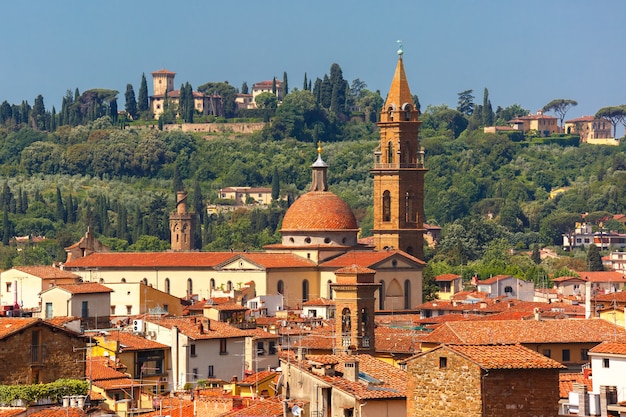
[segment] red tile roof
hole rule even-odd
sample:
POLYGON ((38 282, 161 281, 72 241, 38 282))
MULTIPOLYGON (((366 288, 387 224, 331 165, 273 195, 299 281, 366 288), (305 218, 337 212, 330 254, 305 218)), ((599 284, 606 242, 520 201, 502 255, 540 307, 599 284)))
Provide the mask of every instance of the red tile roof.
POLYGON ((323 191, 312 191, 305 194, 296 200, 287 211, 283 219, 281 232, 300 231, 320 231, 337 230, 347 231, 351 230, 358 231, 358 227, 356 219, 351 209, 346 202, 336 195, 331 192, 323 191))
POLYGON ((626 355, 626 342, 612 342, 606 341, 596 346, 589 351, 591 353, 605 354, 609 354, 626 355))
POLYGON ((87 413, 82 409, 75 407, 66 408, 58 406, 54 407, 45 408, 35 412, 29 413, 29 416, 42 417, 84 417, 87 413))
POLYGON ((34 325, 41 324, 63 330, 67 333, 76 336, 80 336, 79 334, 65 328, 43 320, 38 318, 14 317, 0 317, 0 340, 34 325))
POLYGON ((435 277, 435 281, 441 282, 445 282, 452 281, 463 277, 461 275, 453 274, 443 274, 435 277))
POLYGON ((60 279, 64 278, 75 279, 80 279, 81 277, 69 271, 50 266, 18 266, 13 268, 13 269, 44 279, 60 279))
POLYGON ((127 331, 117 331, 113 330, 104 338, 107 340, 112 340, 119 343, 120 352, 135 351, 154 349, 163 349, 168 348, 168 346, 127 331))
POLYGON ((196 317, 180 317, 166 316, 156 320, 146 319, 148 321, 167 328, 177 327, 181 333, 195 340, 226 338, 242 338, 248 334, 244 331, 239 329, 218 321, 207 319, 210 323, 208 327, 202 324, 203 320, 196 317))
POLYGON ((46 292, 52 289, 57 288, 61 289, 68 292, 72 294, 78 294, 101 293, 110 293, 114 291, 110 288, 98 283, 84 282, 85 283, 69 284, 60 284, 55 287, 52 287, 42 292, 46 292))
POLYGON ((562 364, 539 353, 517 344, 513 345, 444 345, 439 348, 444 349, 446 348, 465 357, 486 370, 493 369, 561 369, 566 368, 562 364))
POLYGON ((359 371, 378 381, 366 384, 348 380, 340 376, 327 376, 313 375, 318 378, 338 389, 360 400, 377 399, 401 399, 406 398, 406 392, 407 376, 406 372, 394 366, 368 355, 359 355, 338 354, 334 355, 308 355, 304 361, 292 363, 292 365, 299 366, 310 372, 313 363, 326 364, 335 364, 335 370, 340 374, 344 374, 344 363, 359 360, 359 371))
POLYGON ((592 380, 585 377, 583 373, 559 373, 559 388, 560 398, 569 398, 569 393, 574 390, 573 383, 581 383, 586 384, 589 392, 593 391, 592 384, 592 380))
POLYGON ((422 342, 435 343, 458 344, 511 344, 520 343, 524 344, 537 343, 597 343, 617 337, 621 340, 626 340, 626 332, 621 328, 601 319, 563 319, 561 320, 523 320, 465 321, 447 322, 438 327, 429 335, 424 338, 422 342))
POLYGON ((0 409, 0 417, 14 417, 19 415, 23 413, 28 409, 24 407, 12 407, 10 408, 6 408, 0 409))
POLYGON ((499 281, 504 280, 502 279, 512 278, 512 276, 508 275, 498 275, 482 280, 478 280, 477 284, 480 285, 490 285, 499 281))
POLYGON ((396 256, 400 256, 418 264, 425 265, 423 261, 408 254, 400 250, 383 251, 350 251, 331 260, 321 263, 320 267, 327 267, 340 268, 354 264, 365 267, 373 268, 378 264, 386 260, 396 256))
MULTIPOLYGON (((283 402, 279 399, 263 399, 255 402, 246 407, 233 410, 229 412, 220 415, 220 417, 283 417, 283 402)), ((291 402, 294 403, 287 406, 291 409, 295 403, 291 402)))
POLYGON ((567 277, 560 277, 552 279, 555 282, 561 282, 571 280, 580 280, 588 282, 602 283, 609 282, 626 283, 626 277, 624 274, 614 271, 581 271, 576 273, 580 276, 578 277, 573 276, 567 277))
POLYGON ((334 306, 336 301, 321 297, 319 298, 313 299, 305 302, 301 305, 306 306, 334 306))

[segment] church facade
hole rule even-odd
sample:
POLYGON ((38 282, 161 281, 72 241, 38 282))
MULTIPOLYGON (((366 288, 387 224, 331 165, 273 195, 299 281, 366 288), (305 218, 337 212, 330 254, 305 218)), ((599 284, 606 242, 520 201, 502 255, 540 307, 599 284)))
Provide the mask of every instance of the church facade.
POLYGON ((190 250, 191 230, 183 194, 177 197, 177 210, 171 215, 172 251, 153 253, 121 253, 90 251, 88 256, 72 255, 62 267, 81 276, 83 280, 103 283, 122 282, 141 282, 179 297, 210 298, 215 290, 234 290, 253 282, 257 295, 280 294, 284 296, 285 308, 301 309, 306 301, 320 297, 334 299, 337 286, 336 271, 347 268, 367 269, 371 293, 369 298, 375 310, 407 311, 422 302, 422 286, 424 218, 424 161, 417 135, 421 123, 408 86, 402 58, 400 54, 389 94, 380 118, 380 144, 376 151, 372 173, 374 177, 374 247, 359 243, 357 222, 348 204, 329 190, 327 178, 328 167, 322 158, 322 150, 319 146, 317 158, 311 167, 312 177, 310 190, 294 202, 283 218, 280 244, 266 246, 263 252, 202 252, 190 250))

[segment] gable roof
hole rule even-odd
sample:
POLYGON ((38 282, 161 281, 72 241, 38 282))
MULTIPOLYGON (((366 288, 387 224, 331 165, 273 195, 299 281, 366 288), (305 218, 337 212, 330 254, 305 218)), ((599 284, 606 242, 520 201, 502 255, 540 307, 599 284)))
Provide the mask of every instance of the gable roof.
POLYGON ((111 331, 106 337, 107 339, 115 341, 119 343, 119 351, 121 352, 136 351, 152 349, 162 349, 169 348, 169 346, 165 345, 130 332, 126 331, 111 331))
POLYGON ((443 274, 435 277, 435 281, 440 282, 447 282, 462 278, 462 276, 461 275, 453 274, 443 274))
POLYGON ((510 275, 497 275, 486 279, 477 281, 477 285, 490 285, 505 279, 512 278, 514 278, 510 275))
POLYGON ((241 338, 247 336, 247 332, 221 322, 205 318, 199 320, 196 316, 188 317, 183 317, 165 316, 156 319, 148 318, 145 320, 147 321, 169 329, 177 327, 181 333, 195 340, 215 339, 226 338, 241 338), (208 322, 208 326, 204 324, 208 322))
POLYGON ((626 340, 626 330, 601 319, 564 319, 560 320, 519 320, 465 321, 447 322, 438 327, 421 341, 431 343, 460 344, 479 344, 484 345, 500 343, 504 344, 559 343, 599 343, 616 337, 620 340, 626 340))
POLYGON ((381 263, 389 259, 396 257, 404 258, 411 263, 421 265, 425 265, 425 262, 402 251, 395 249, 397 250, 371 251, 350 251, 328 261, 321 263, 319 267, 327 267, 340 268, 352 265, 356 265, 368 268, 374 268, 381 263))
POLYGON ((18 266, 11 269, 44 279, 59 279, 63 278, 76 279, 80 279, 80 276, 69 271, 50 266, 18 266))
POLYGON ((110 288, 98 283, 88 282, 83 283, 69 284, 59 284, 44 290, 43 293, 57 289, 59 289, 74 295, 77 294, 89 294, 110 293, 114 291, 110 288))
POLYGON ((626 355, 626 342, 606 341, 596 346, 589 351, 590 354, 609 354, 622 355, 626 355))
POLYGON ((0 317, 0 340, 4 339, 16 333, 24 330, 31 326, 42 325, 50 327, 59 330, 59 329, 72 336, 81 337, 81 335, 66 328, 38 318, 26 317, 0 317))

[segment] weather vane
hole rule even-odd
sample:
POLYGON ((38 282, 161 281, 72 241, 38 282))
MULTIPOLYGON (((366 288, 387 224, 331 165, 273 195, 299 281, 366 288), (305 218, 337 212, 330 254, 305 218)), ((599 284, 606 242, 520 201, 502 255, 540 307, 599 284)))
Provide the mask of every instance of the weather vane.
POLYGON ((397 50, 398 55, 402 56, 403 54, 403 45, 401 40, 397 40, 397 42, 399 46, 398 52, 397 50))

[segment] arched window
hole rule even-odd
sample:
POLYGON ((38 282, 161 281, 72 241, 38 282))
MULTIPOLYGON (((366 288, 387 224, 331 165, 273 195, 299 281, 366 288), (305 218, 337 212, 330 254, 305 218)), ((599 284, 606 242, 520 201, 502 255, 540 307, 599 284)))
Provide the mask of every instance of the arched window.
POLYGON ((342 311, 342 334, 349 334, 351 331, 351 314, 350 309, 346 307, 342 311))
POLYGON ((304 279, 302 283, 302 301, 303 303, 309 300, 309 284, 308 280, 304 279))
POLYGON ((406 105, 404 114, 405 118, 405 121, 410 121, 411 117, 411 105, 407 106, 406 105))
POLYGON ((100 284, 104 284, 105 283, 104 278, 100 278, 99 281, 100 284))
POLYGON ((229 291, 229 292, 233 290, 233 288, 232 281, 228 280, 230 281, 227 281, 227 291, 229 291))
POLYGON ((169 294, 171 289, 170 284, 170 279, 168 278, 166 278, 164 283, 165 285, 165 292, 169 294))
POLYGON ((360 315, 360 320, 359 335, 365 335, 368 321, 368 310, 365 308, 361 308, 360 315))
POLYGON ((331 284, 332 284, 332 280, 328 280, 327 283, 328 298, 331 300, 333 299, 333 292, 331 284))
POLYGON ((410 309, 411 307, 411 285, 410 280, 406 279, 404 283, 404 309, 410 309))
POLYGON ((126 278, 121 278, 121 283, 126 283, 126 278))
POLYGON ((193 282, 191 278, 188 278, 187 283, 187 295, 190 297, 193 293, 193 282))
POLYGON ((385 298, 385 283, 382 279, 378 282, 380 283, 379 292, 379 310, 384 310, 385 298))
POLYGON ((277 283, 277 293, 283 295, 284 293, 284 282, 281 280, 280 279, 277 283))
POLYGON ((212 278, 210 280, 210 289, 215 289, 215 280, 216 279, 212 278))
POLYGON ((382 220, 385 221, 390 221, 391 219, 391 201, 390 192, 387 190, 383 192, 382 216, 382 220))
POLYGON ((148 285, 148 281, 147 278, 144 278, 142 281, 142 282, 144 285, 148 285))
POLYGON ((393 112, 393 108, 390 107, 388 110, 388 119, 389 121, 393 121, 394 119, 393 112))
POLYGON ((388 142, 387 149, 387 163, 392 164, 393 162, 393 146, 391 142, 388 142))

